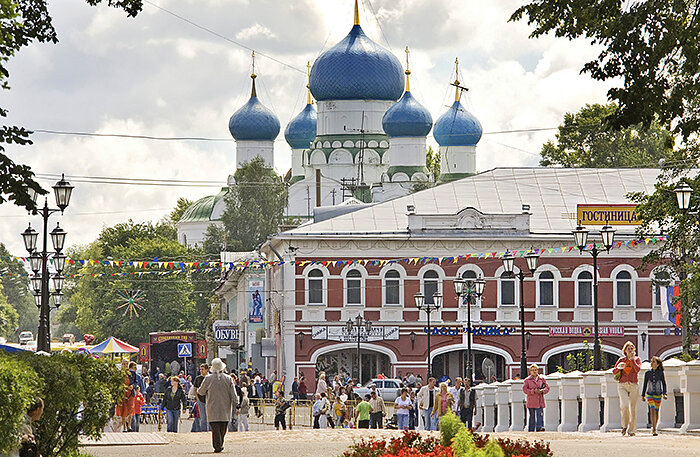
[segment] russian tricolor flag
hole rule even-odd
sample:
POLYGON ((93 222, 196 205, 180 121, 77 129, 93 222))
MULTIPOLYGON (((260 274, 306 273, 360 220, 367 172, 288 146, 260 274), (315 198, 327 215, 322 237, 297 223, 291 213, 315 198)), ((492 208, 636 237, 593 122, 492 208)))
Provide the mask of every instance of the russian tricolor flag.
POLYGON ((681 327, 681 313, 680 290, 679 284, 674 286, 666 287, 662 287, 662 297, 663 297, 661 309, 663 317, 676 326, 681 327))

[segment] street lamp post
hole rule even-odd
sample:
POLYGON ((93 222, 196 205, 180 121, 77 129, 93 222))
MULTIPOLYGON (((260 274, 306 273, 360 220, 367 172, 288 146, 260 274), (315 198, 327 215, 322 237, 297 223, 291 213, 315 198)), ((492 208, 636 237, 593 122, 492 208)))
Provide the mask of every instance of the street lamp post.
MULTIPOLYGON (((599 336, 599 316, 598 283, 597 260, 600 251, 596 243, 593 243, 591 248, 587 249, 588 236, 589 232, 586 228, 581 225, 579 220, 579 224, 572 232, 576 245, 581 253, 587 252, 592 256, 593 262, 593 295, 594 317, 594 357, 593 366, 596 371, 601 370, 601 350, 599 336)), ((615 231, 606 220, 606 224, 601 230, 602 243, 606 252, 609 252, 613 244, 615 231)))
MULTIPOLYGON (((56 202, 59 209, 48 208, 48 199, 45 199, 44 206, 35 211, 42 217, 43 224, 42 243, 42 250, 38 251, 36 247, 39 234, 30 226, 21 234, 26 248, 29 253, 30 267, 34 273, 31 284, 40 313, 39 325, 37 335, 37 351, 51 352, 50 320, 50 312, 53 307, 57 309, 61 306, 63 284, 64 278, 62 274, 65 266, 66 258, 62 253, 65 243, 66 232, 58 224, 49 234, 48 229, 48 220, 50 215, 60 211, 62 215, 70 201, 73 187, 62 174, 62 179, 53 186, 56 202), (54 250, 53 260, 56 273, 50 276, 48 265, 49 261, 48 240, 50 234, 54 250), (51 295, 53 306, 49 303, 49 278, 53 281, 54 291, 51 295)), ((35 203, 38 196, 35 191, 28 189, 35 203)))
POLYGON ((364 319, 361 315, 358 314, 354 321, 350 318, 346 323, 346 331, 350 336, 355 326, 357 329, 357 379, 360 384, 361 382, 361 374, 362 374, 360 353, 361 330, 364 326, 368 337, 370 333, 372 328, 372 322, 364 319))
POLYGON ((454 281, 455 292, 460 302, 462 297, 466 297, 467 309, 467 377, 471 383, 473 380, 472 351, 471 304, 482 297, 485 285, 485 280, 480 277, 474 281, 457 278, 454 281))
MULTIPOLYGON (((522 269, 518 269, 518 273, 514 273, 514 263, 515 257, 509 252, 502 258, 505 272, 519 279, 520 322, 521 332, 521 346, 520 369, 520 376, 523 380, 527 375, 527 363, 526 342, 525 327, 524 294, 524 288, 523 284, 525 275, 522 269)), ((529 272, 533 275, 536 270, 539 257, 534 251, 530 251, 525 256, 529 272)))
POLYGON ((432 297, 433 299, 433 303, 425 303, 425 296, 420 292, 414 295, 414 300, 419 311, 425 311, 427 315, 427 325, 428 329, 427 336, 427 348, 428 352, 427 365, 427 374, 426 379, 431 377, 431 332, 430 315, 432 312, 441 309, 443 296, 439 292, 435 292, 432 297))
MULTIPOLYGON (((693 190, 687 183, 683 183, 674 189, 676 196, 679 209, 685 213, 689 213, 690 203, 693 190)), ((685 314, 682 317, 683 347, 684 351, 691 346, 690 323, 690 314, 685 303, 681 302, 681 312, 685 314)), ((680 275, 681 282, 686 279, 686 272, 681 268, 680 275)), ((687 263, 687 252, 683 252, 683 258, 687 263)), ((700 222, 700 213, 693 212, 697 217, 700 222)), ((700 359, 700 341, 699 339, 698 359, 700 359)), ((678 298, 682 300, 683 294, 678 298)))

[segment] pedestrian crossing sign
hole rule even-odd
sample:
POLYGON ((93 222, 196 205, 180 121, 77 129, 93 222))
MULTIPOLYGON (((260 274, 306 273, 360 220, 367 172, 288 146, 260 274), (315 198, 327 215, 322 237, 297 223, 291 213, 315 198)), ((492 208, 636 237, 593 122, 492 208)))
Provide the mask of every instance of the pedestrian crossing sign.
POLYGON ((192 347, 191 343, 178 343, 178 357, 184 358, 187 357, 192 357, 192 347))

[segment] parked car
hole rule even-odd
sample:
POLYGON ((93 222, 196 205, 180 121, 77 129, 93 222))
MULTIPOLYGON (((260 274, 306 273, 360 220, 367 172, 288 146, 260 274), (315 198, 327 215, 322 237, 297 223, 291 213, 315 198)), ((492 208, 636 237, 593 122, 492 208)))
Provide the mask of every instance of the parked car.
POLYGON ((25 345, 34 340, 33 333, 30 331, 25 331, 20 333, 19 338, 19 344, 21 345, 25 345))
POLYGON ((364 396, 370 392, 370 385, 375 384, 380 396, 387 402, 391 402, 393 403, 396 397, 400 395, 399 388, 401 381, 400 379, 386 379, 372 379, 363 386, 361 387, 355 387, 353 390, 353 398, 364 398, 364 396))

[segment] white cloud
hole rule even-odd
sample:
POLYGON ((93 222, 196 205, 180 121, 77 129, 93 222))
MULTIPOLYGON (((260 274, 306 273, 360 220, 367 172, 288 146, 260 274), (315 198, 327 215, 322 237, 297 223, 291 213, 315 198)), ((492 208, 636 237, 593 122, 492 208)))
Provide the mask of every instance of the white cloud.
POLYGON ((272 39, 278 37, 271 30, 266 27, 256 23, 252 26, 246 28, 242 30, 235 35, 236 39, 241 40, 248 40, 255 37, 263 37, 272 39))

